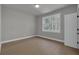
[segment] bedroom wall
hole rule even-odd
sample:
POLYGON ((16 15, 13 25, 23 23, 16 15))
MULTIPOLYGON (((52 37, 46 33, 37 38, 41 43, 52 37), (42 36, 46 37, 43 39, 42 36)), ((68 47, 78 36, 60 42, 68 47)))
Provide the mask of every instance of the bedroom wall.
POLYGON ((73 4, 75 5, 70 5, 66 7, 56 10, 46 14, 37 16, 36 20, 37 19, 36 21, 38 22, 36 22, 37 24, 36 28, 37 30, 36 34, 38 35, 45 36, 50 38, 54 38, 62 40, 64 40, 64 16, 65 14, 69 14, 72 13, 77 12, 77 5, 73 4), (42 32, 42 17, 45 16, 53 14, 56 14, 59 13, 61 14, 60 18, 61 16, 61 29, 60 33, 47 32, 42 32))
POLYGON ((0 41, 6 41, 18 38, 24 37, 31 36, 35 34, 35 17, 32 15, 19 11, 14 9, 8 8, 4 6, 2 6, 2 40, 0 41))
POLYGON ((64 15, 67 14, 77 12, 77 4, 76 6, 75 4, 64 8, 59 9, 43 15, 40 15, 36 17, 33 15, 28 14, 20 11, 5 7, 6 6, 2 6, 2 40, 0 41, 5 41, 14 39, 22 37, 25 37, 33 35, 39 35, 49 37, 58 39, 63 40, 64 40, 64 15), (42 17, 45 16, 52 14, 57 14, 55 13, 60 13, 61 15, 61 32, 59 33, 46 32, 42 32, 42 17))

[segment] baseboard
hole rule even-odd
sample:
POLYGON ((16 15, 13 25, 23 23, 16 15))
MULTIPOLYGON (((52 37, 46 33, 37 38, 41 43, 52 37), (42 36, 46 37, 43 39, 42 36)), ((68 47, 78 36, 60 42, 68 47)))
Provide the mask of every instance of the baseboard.
POLYGON ((38 35, 33 35, 31 36, 23 37, 10 40, 6 41, 0 42, 2 44, 14 41, 25 39, 37 36, 39 37, 46 38, 52 40, 54 40, 60 42, 64 42, 64 40, 61 40, 57 39, 44 36, 38 35))
MULTIPOLYGON (((25 39, 35 37, 37 36, 40 37, 52 40, 64 43, 64 40, 61 40, 57 39, 44 36, 38 35, 30 35, 32 36, 23 37, 10 40, 6 41, 0 42, 0 47, 1 47, 1 43, 2 44, 14 41, 25 39)), ((79 43, 77 47, 79 48, 79 43)), ((1 48, 0 49, 1 51, 1 48)))
POLYGON ((33 37, 35 37, 35 35, 31 35, 33 36, 22 37, 10 40, 0 42, 2 44, 14 41, 25 39, 33 37))
POLYGON ((53 40, 64 43, 64 40, 60 40, 55 38, 48 37, 39 35, 36 35, 36 36, 48 39, 53 40))
POLYGON ((1 52, 1 43, 0 45, 0 54, 1 52))

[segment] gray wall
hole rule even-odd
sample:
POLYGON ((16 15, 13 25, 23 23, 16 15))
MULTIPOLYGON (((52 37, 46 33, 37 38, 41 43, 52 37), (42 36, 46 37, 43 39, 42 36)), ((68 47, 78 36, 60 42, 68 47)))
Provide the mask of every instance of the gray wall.
POLYGON ((35 34, 39 35, 53 38, 64 40, 64 16, 65 14, 69 14, 72 13, 77 12, 77 5, 70 5, 67 7, 65 7, 51 12, 46 14, 37 16, 36 20, 37 18, 36 22, 37 20, 37 28, 36 26, 37 30, 37 33, 35 34), (52 14, 57 14, 55 13, 60 13, 61 15, 61 32, 59 33, 47 32, 42 32, 42 17, 45 16, 52 14))
POLYGON ((7 7, 2 6, 2 26, 1 24, 2 28, 1 27, 2 30, 2 40, 0 41, 5 41, 18 38, 23 37, 25 37, 30 36, 34 34, 35 35, 40 35, 44 36, 51 37, 63 40, 64 38, 64 15, 70 13, 76 12, 77 10, 77 5, 74 5, 70 6, 57 10, 51 12, 46 14, 37 16, 35 20, 35 17, 32 15, 30 15, 26 13, 24 13, 20 11, 15 10, 10 8, 5 8, 7 7), (61 13, 61 24, 62 22, 61 27, 61 33, 57 33, 47 32, 42 32, 42 16, 44 16, 52 14, 56 14, 57 13, 61 13))
POLYGON ((34 34, 35 34, 35 17, 32 15, 26 14, 28 13, 24 13, 20 11, 19 11, 9 8, 8 8, 4 6, 2 6, 2 41, 5 41, 15 39, 17 38, 30 36, 34 34))

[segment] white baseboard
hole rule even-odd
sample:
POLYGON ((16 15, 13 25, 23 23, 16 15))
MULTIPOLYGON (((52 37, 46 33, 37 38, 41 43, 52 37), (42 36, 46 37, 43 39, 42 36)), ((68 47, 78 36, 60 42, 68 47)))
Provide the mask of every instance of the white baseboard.
POLYGON ((33 35, 31 36, 23 37, 10 40, 0 42, 2 44, 14 41, 25 39, 37 36, 44 38, 51 39, 49 40, 54 40, 60 42, 64 42, 64 40, 61 40, 57 39, 44 36, 38 35, 33 35))
POLYGON ((54 38, 44 36, 38 35, 36 35, 36 36, 49 39, 52 40, 53 40, 64 43, 64 40, 62 40, 54 38))
POLYGON ((2 44, 14 41, 25 39, 33 37, 35 37, 35 35, 31 35, 33 36, 22 37, 10 40, 0 42, 2 44))
MULTIPOLYGON (((25 39, 37 36, 40 37, 48 39, 53 40, 64 43, 64 40, 57 39, 49 37, 38 35, 34 35, 30 36, 24 37, 14 39, 1 42, 0 43, 0 47, 1 47, 1 43, 2 44, 14 41, 25 39)), ((79 48, 79 43, 77 47, 79 48)), ((1 51, 1 48, 0 49, 1 51)))
POLYGON ((1 43, 0 45, 0 54, 1 52, 1 43))

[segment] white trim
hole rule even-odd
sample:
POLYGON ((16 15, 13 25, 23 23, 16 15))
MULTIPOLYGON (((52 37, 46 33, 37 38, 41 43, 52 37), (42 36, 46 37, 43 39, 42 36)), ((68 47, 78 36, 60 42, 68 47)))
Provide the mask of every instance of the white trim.
POLYGON ((0 42, 2 44, 14 41, 25 39, 37 36, 44 38, 51 39, 49 40, 54 40, 60 42, 64 42, 64 40, 61 40, 57 39, 44 36, 38 35, 31 35, 33 36, 22 37, 10 40, 0 42))
POLYGON ((14 41, 25 39, 33 37, 35 37, 35 35, 31 35, 33 36, 22 37, 10 40, 0 42, 2 44, 14 41))
POLYGON ((1 52, 1 43, 0 45, 0 54, 1 52))
POLYGON ((44 36, 38 35, 36 35, 36 36, 49 39, 52 40, 53 40, 64 43, 64 40, 62 40, 54 38, 44 36))
MULTIPOLYGON (((53 40, 64 43, 64 40, 57 39, 44 36, 38 35, 34 35, 30 36, 24 37, 14 39, 1 42, 0 43, 0 47, 1 47, 1 43, 2 44, 14 41, 25 39, 37 36, 40 37, 48 39, 53 40)), ((77 47, 79 48, 79 43, 77 47)), ((0 49, 1 49, 1 48, 0 48, 0 49)))
POLYGON ((78 3, 78 7, 79 9, 79 5, 78 3))

